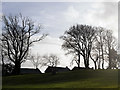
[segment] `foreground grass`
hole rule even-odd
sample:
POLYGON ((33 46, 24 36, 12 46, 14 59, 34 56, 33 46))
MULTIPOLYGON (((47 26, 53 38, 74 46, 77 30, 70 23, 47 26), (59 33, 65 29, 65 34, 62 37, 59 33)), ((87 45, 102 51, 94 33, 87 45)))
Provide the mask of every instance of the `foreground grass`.
POLYGON ((41 74, 27 75, 23 75, 13 76, 3 77, 3 88, 117 88, 118 86, 118 71, 116 70, 95 70, 97 71, 91 70, 79 70, 77 71, 72 71, 63 73, 59 73, 55 75, 47 74, 41 74))

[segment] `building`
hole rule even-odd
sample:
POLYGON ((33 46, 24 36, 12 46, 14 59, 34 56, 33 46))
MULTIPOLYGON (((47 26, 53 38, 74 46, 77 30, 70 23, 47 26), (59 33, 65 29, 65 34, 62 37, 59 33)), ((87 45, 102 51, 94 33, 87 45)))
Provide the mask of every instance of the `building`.
POLYGON ((45 73, 50 73, 54 71, 57 72, 66 72, 71 70, 67 67, 52 67, 48 66, 48 67, 45 71, 45 73))
POLYGON ((34 69, 28 68, 21 68, 20 70, 20 74, 40 74, 42 72, 38 69, 34 69))
POLYGON ((77 70, 83 70, 87 68, 84 67, 74 67, 72 70, 72 71, 77 70))

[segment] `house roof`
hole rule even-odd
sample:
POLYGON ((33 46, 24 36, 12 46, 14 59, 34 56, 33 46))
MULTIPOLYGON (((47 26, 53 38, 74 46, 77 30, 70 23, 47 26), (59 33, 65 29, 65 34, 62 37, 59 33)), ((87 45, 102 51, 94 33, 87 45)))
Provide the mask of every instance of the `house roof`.
POLYGON ((42 72, 38 69, 25 68, 21 68, 20 71, 21 74, 35 74, 40 73, 42 72))
POLYGON ((80 67, 75 67, 71 70, 79 70, 88 69, 92 69, 94 68, 90 68, 80 67))
POLYGON ((75 67, 71 70, 75 70, 86 69, 85 67, 75 67))
POLYGON ((45 70, 46 74, 47 72, 51 72, 52 70, 53 69, 54 69, 58 72, 63 72, 71 70, 67 67, 55 67, 47 66, 49 67, 45 70))

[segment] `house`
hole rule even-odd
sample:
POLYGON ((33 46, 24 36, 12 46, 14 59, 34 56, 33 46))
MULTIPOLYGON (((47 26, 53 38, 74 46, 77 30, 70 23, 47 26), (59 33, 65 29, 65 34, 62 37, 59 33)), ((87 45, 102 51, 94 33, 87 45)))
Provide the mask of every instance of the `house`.
POLYGON ((21 68, 20 70, 20 74, 40 74, 42 72, 38 69, 34 69, 28 68, 21 68))
POLYGON ((45 73, 50 73, 54 71, 57 72, 66 72, 71 70, 67 67, 52 67, 48 66, 48 67, 45 71, 45 73))
POLYGON ((72 71, 77 70, 85 70, 86 68, 86 70, 90 69, 93 70, 93 68, 89 68, 81 67, 74 67, 72 70, 72 71))

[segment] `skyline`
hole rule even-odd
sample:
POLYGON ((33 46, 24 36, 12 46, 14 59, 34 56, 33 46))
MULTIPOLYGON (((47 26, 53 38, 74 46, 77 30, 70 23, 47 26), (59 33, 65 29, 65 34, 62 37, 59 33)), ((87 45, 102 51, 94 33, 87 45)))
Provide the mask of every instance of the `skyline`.
POLYGON ((118 17, 118 10, 117 3, 113 3, 107 2, 108 3, 101 2, 97 3, 85 2, 74 3, 64 2, 41 2, 33 3, 28 2, 20 3, 15 2, 17 3, 10 2, 12 3, 7 3, 3 2, 2 5, 2 10, 3 14, 8 15, 10 14, 15 15, 22 12, 23 16, 29 16, 32 20, 36 22, 36 24, 39 23, 42 25, 42 33, 47 33, 50 35, 47 37, 42 41, 38 43, 34 44, 34 45, 31 49, 33 53, 45 54, 54 53, 60 56, 63 66, 67 65, 69 62, 70 57, 66 57, 64 54, 63 50, 61 49, 61 45, 63 41, 59 39, 60 36, 64 34, 65 31, 69 29, 72 25, 81 24, 85 24, 89 25, 105 27, 105 28, 113 30, 114 35, 117 39, 118 37, 118 21, 117 23, 118 17), (67 61, 64 61, 65 60, 67 61))

